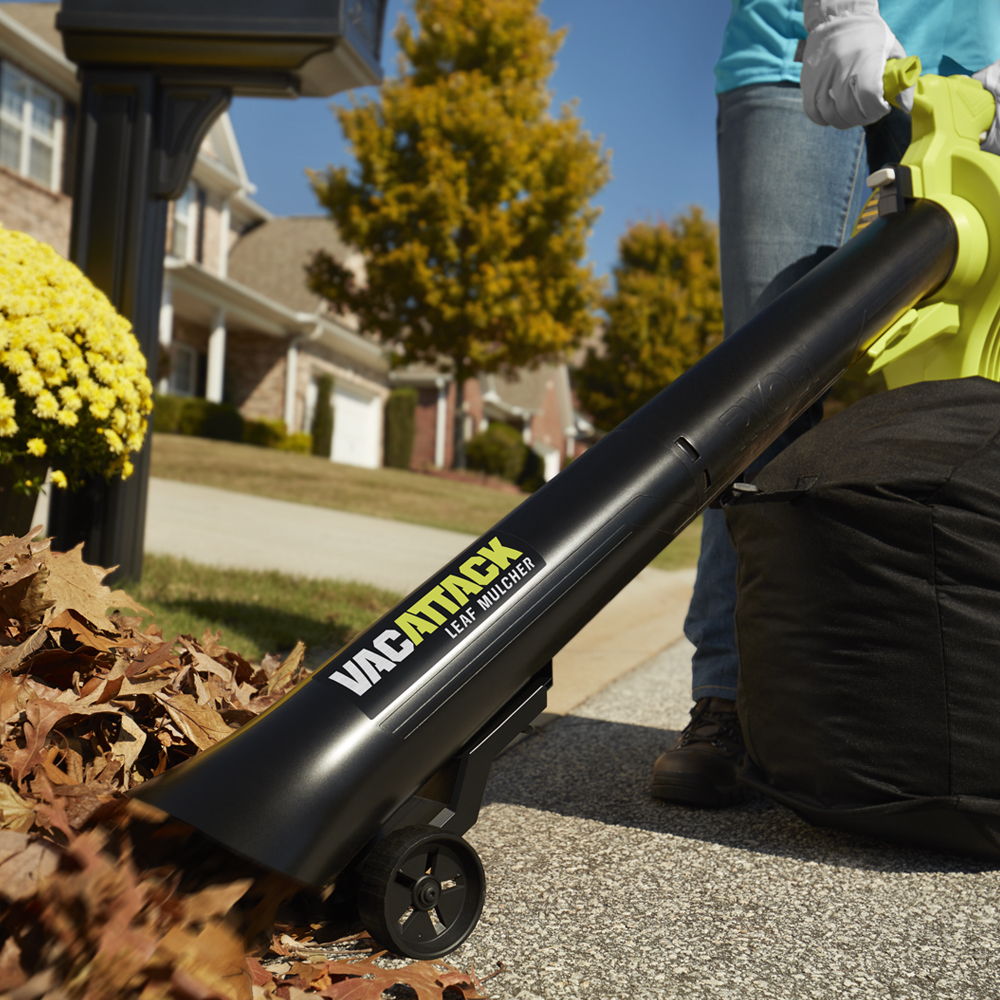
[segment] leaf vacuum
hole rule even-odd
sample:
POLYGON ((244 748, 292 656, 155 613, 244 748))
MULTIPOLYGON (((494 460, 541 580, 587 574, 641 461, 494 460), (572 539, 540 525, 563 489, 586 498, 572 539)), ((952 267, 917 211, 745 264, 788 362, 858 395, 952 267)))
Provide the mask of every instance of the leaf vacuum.
POLYGON ((304 882, 322 885, 344 878, 356 887, 358 909, 370 934, 397 952, 418 958, 434 958, 455 949, 475 927, 483 905, 484 877, 480 860, 462 836, 476 821, 492 759, 545 708, 553 656, 702 510, 739 492, 741 472, 850 367, 883 371, 890 388, 923 380, 980 375, 1000 380, 1000 158, 980 151, 978 138, 994 119, 994 98, 971 78, 918 77, 919 61, 910 58, 887 69, 887 95, 916 82, 912 144, 902 162, 872 175, 879 216, 727 340, 488 531, 272 708, 218 745, 136 789, 136 797, 188 823, 238 853, 304 882))

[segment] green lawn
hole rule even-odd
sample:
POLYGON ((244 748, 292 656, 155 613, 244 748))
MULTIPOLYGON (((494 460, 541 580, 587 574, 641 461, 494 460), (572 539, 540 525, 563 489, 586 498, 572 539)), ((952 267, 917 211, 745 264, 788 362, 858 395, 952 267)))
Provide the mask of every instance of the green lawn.
MULTIPOLYGON (((480 535, 513 509, 524 497, 480 485, 395 469, 366 469, 336 464, 320 458, 252 446, 178 435, 154 434, 152 452, 152 472, 154 476, 435 527, 480 535)), ((702 523, 700 518, 651 563, 659 569, 678 569, 696 565, 702 523)))
POLYGON ((307 579, 274 572, 258 572, 207 567, 176 558, 146 554, 141 584, 124 583, 124 589, 150 610, 167 640, 178 634, 190 634, 199 640, 206 629, 222 630, 222 644, 257 662, 268 652, 286 654, 300 638, 307 645, 307 660, 316 666, 398 602, 400 595, 362 584, 307 579))
POLYGON ((702 517, 700 516, 685 529, 672 543, 651 562, 651 566, 665 570, 672 570, 692 567, 696 565, 700 549, 702 525, 702 517))
POLYGON ((396 469, 365 469, 333 463, 320 458, 253 446, 178 435, 154 434, 152 452, 152 475, 160 477, 430 526, 479 535, 512 510, 525 497, 478 485, 396 469))

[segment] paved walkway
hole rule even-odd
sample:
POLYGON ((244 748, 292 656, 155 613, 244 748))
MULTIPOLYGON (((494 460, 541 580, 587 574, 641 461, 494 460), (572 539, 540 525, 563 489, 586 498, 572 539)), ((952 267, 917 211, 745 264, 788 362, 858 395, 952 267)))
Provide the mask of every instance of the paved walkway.
POLYGON ((994 1000, 1000 996, 1000 873, 983 863, 894 846, 810 827, 790 811, 761 796, 730 810, 706 810, 665 805, 648 797, 649 766, 686 722, 691 647, 682 640, 497 759, 479 821, 466 836, 481 854, 489 881, 483 918, 471 938, 448 962, 486 974, 501 960, 508 970, 485 984, 492 1000, 839 1000, 994 1000))
MULTIPOLYGON (((147 517, 146 546, 148 552, 179 556, 206 564, 249 569, 270 569, 312 577, 359 581, 404 593, 414 590, 475 538, 470 535, 152 477, 147 517)), ((549 697, 549 713, 564 714, 609 683, 679 639, 694 577, 693 569, 673 572, 646 569, 567 645, 554 661, 555 683, 549 697)))

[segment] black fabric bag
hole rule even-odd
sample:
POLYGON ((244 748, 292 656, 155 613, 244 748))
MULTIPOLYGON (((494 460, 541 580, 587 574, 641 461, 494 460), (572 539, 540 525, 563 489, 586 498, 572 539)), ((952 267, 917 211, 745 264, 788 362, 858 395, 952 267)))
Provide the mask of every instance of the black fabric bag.
POLYGON ((799 439, 756 475, 757 493, 727 508, 727 522, 739 556, 737 630, 741 669, 737 702, 749 755, 744 779, 816 824, 1000 860, 1000 385, 980 377, 918 384, 864 399, 799 439))

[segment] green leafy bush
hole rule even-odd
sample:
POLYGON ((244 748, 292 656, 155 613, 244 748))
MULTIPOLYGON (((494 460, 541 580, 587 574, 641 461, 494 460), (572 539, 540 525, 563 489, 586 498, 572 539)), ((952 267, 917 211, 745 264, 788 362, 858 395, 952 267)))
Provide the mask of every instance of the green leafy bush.
POLYGON ((163 433, 171 433, 231 441, 241 441, 243 437, 243 419, 236 408, 230 404, 217 404, 201 398, 157 394, 154 401, 153 422, 154 430, 163 433))
POLYGON ((280 448, 282 443, 287 438, 287 429, 284 420, 264 419, 245 421, 243 429, 243 441, 260 447, 280 448))
POLYGON ((180 397, 169 395, 156 394, 154 398, 153 421, 153 430, 160 433, 170 433, 175 434, 180 433, 179 428, 180 415, 183 407, 184 399, 180 397))
POLYGON ((466 455, 468 467, 485 473, 499 476, 511 482, 516 482, 522 473, 529 450, 518 430, 509 424, 496 422, 490 424, 487 429, 473 436, 466 444, 466 455))
POLYGON ((303 454, 307 455, 312 453, 312 435, 307 432, 294 432, 286 437, 275 446, 279 450, 303 454))
POLYGON ((243 439, 243 433, 244 421, 238 410, 232 404, 224 404, 208 403, 202 421, 199 436, 211 439, 238 442, 243 439))
POLYGON ((385 414, 384 449, 384 464, 388 467, 403 469, 409 469, 415 434, 415 416, 418 399, 417 389, 410 387, 400 387, 391 392, 386 403, 385 414))

